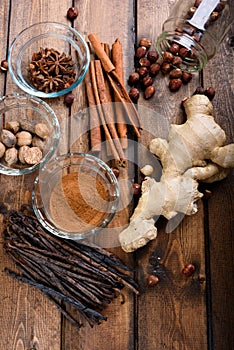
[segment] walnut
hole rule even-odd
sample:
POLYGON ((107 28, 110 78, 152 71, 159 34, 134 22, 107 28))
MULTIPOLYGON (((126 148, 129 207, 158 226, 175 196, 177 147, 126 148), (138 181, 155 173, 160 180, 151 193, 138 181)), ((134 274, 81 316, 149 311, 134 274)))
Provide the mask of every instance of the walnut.
POLYGON ((6 129, 10 131, 15 134, 19 131, 20 125, 18 121, 10 121, 6 123, 6 129))
POLYGON ((8 147, 14 147, 16 143, 16 138, 14 134, 10 131, 5 129, 2 129, 1 136, 1 140, 4 145, 8 147))
POLYGON ((5 160, 8 165, 15 165, 13 164, 17 163, 18 159, 18 152, 16 148, 12 147, 8 149, 7 149, 5 153, 5 160))
POLYGON ((6 148, 5 147, 3 143, 1 141, 0 143, 0 158, 2 158, 4 156, 6 148))
POLYGON ((32 135, 27 131, 22 131, 16 134, 17 141, 17 145, 20 146, 29 146, 31 144, 32 140, 32 135))
POLYGON ((42 159, 43 156, 41 151, 39 147, 32 147, 25 150, 24 155, 24 159, 27 164, 32 165, 39 163, 42 159))
POLYGON ((48 127, 45 123, 39 123, 35 125, 35 134, 41 138, 44 139, 48 137, 50 133, 50 131, 48 127))

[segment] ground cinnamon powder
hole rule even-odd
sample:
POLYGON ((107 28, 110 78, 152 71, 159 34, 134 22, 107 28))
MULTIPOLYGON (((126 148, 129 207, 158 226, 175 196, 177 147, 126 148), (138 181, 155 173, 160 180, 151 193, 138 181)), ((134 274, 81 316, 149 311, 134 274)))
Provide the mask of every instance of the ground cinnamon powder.
POLYGON ((105 215, 108 206, 109 192, 107 186, 104 181, 100 176, 95 176, 89 173, 79 172, 75 172, 64 175, 61 179, 55 186, 50 199, 50 212, 51 218, 61 229, 76 232, 99 225, 105 215))

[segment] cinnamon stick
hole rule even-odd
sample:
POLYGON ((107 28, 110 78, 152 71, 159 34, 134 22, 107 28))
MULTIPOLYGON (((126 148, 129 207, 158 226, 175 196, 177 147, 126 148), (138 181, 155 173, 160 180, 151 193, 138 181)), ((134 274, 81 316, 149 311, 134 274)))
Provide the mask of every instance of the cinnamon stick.
POLYGON ((101 106, 101 102, 99 97, 97 84, 96 77, 95 69, 95 65, 94 61, 91 61, 90 64, 90 73, 92 85, 96 103, 100 118, 105 134, 106 140, 111 148, 114 159, 119 160, 120 160, 120 157, 116 149, 107 126, 105 120, 101 106))
POLYGON ((111 105, 107 98, 105 84, 101 63, 98 59, 94 61, 95 68, 96 78, 99 97, 103 108, 105 120, 113 140, 116 149, 119 155, 120 159, 124 160, 125 156, 120 142, 118 136, 115 126, 115 122, 114 117, 113 110, 111 105))
POLYGON ((97 110, 95 98, 93 90, 92 85, 90 74, 90 70, 86 73, 85 79, 86 91, 88 99, 90 120, 90 135, 91 147, 92 151, 96 152, 100 152, 101 150, 101 132, 99 119, 98 110, 97 110))
POLYGON ((103 47, 102 46, 100 41, 95 33, 92 33, 88 35, 88 39, 89 39, 95 52, 97 56, 101 61, 105 71, 109 73, 110 72, 114 70, 115 68, 107 54, 105 52, 103 47))
MULTIPOLYGON (((119 135, 121 144, 124 150, 128 147, 128 143, 127 132, 128 131, 123 107, 121 103, 117 102, 116 105, 117 131, 118 130, 119 135)), ((120 81, 124 84, 124 79, 123 60, 122 45, 119 40, 118 37, 113 44, 112 47, 112 63, 113 63, 115 67, 115 71, 119 77, 120 81)))

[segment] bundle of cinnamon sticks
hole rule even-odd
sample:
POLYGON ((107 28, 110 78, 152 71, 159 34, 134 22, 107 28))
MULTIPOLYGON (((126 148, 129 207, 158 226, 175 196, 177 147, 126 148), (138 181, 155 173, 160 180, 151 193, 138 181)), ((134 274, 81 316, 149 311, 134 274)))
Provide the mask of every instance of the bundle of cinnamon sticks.
POLYGON ((112 156, 118 165, 123 167, 127 166, 127 162, 124 151, 128 146, 128 138, 127 134, 129 129, 133 129, 137 137, 140 137, 141 122, 139 115, 124 86, 123 59, 122 50, 122 46, 118 38, 112 45, 112 51, 108 44, 100 42, 96 34, 91 33, 88 37, 97 58, 91 60, 89 70, 85 78, 86 91, 89 105, 90 117, 90 132, 91 150, 94 152, 101 152, 103 140, 105 142, 107 155, 112 156))

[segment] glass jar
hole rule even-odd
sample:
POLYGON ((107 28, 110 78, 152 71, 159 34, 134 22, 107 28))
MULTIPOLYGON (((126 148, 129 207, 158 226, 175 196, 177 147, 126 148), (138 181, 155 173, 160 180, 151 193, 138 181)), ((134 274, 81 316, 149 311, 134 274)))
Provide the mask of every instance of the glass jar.
POLYGON ((167 50, 182 59, 180 66, 181 70, 192 72, 198 72, 206 65, 207 61, 214 56, 234 20, 234 0, 178 0, 174 6, 168 19, 164 22, 161 35, 158 37, 156 45, 158 51, 161 57, 167 50))

